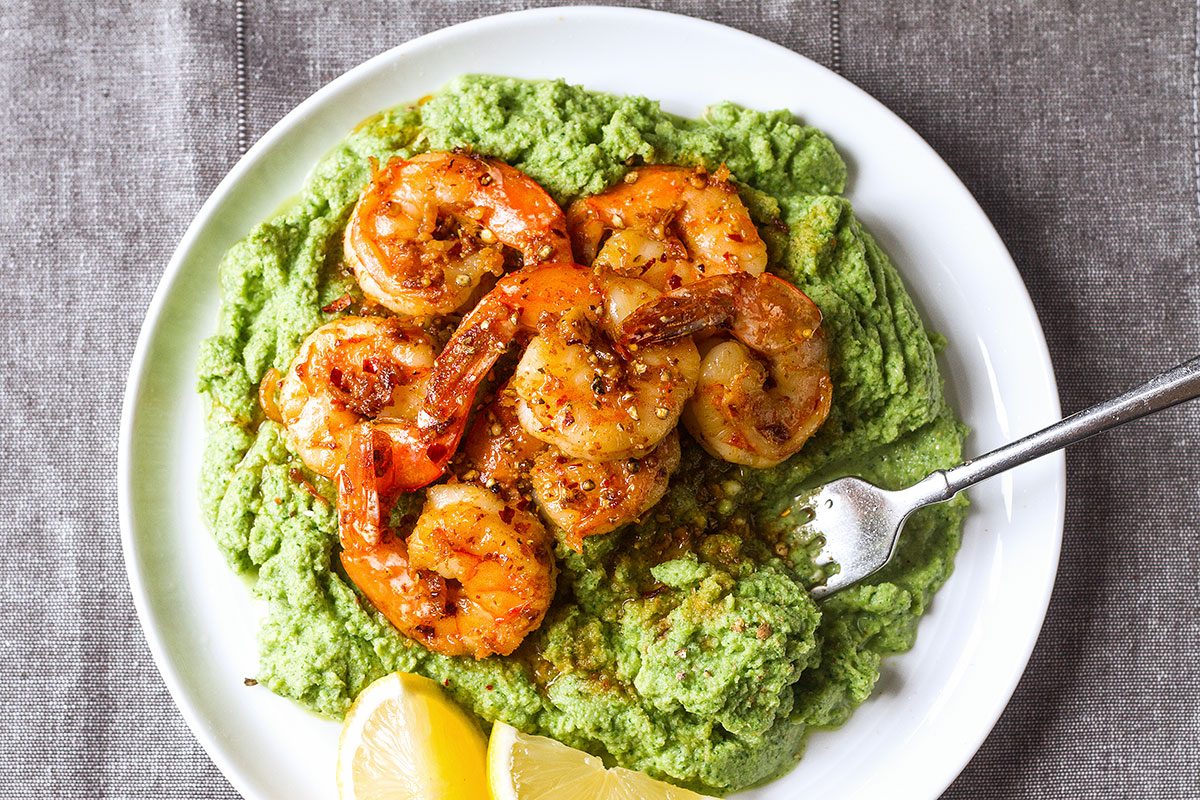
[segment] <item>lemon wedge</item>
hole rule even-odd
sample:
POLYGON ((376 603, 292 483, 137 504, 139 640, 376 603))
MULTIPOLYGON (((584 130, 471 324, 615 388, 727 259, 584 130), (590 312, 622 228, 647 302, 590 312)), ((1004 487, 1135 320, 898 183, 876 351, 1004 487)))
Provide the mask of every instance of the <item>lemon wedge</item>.
POLYGON ((395 673, 376 680, 360 693, 346 715, 338 744, 337 779, 340 800, 478 800, 486 796, 486 749, 483 735, 474 721, 445 695, 434 681, 412 674, 395 673))
POLYGON ((569 747, 552 739, 523 733, 505 723, 497 722, 493 727, 487 751, 487 771, 492 800, 712 800, 693 792, 661 782, 641 773, 619 767, 606 769, 599 758, 569 747))

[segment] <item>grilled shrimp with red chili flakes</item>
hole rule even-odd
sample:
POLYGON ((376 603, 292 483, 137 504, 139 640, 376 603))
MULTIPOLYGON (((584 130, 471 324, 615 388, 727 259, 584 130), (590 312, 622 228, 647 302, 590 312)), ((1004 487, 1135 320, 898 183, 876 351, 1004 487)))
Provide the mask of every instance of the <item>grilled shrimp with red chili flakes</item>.
POLYGON ((523 172, 498 160, 459 152, 429 152, 406 159, 394 159, 375 173, 354 208, 344 234, 344 255, 367 299, 405 316, 428 317, 452 313, 468 304, 485 276, 499 276, 512 266, 527 266, 572 259, 563 212, 541 186, 523 172))
POLYGON ((434 341, 420 328, 395 318, 346 316, 319 327, 304 342, 279 384, 277 401, 267 379, 260 396, 268 399, 263 405, 284 426, 286 440, 308 468, 333 480, 344 463, 354 434, 363 424, 378 419, 415 419, 425 394, 425 385, 435 357, 434 341))
POLYGON ((566 545, 579 552, 586 537, 606 533, 638 519, 665 496, 671 476, 680 464, 679 435, 673 430, 645 457, 596 461, 571 457, 556 448, 529 435, 519 423, 515 408, 516 394, 506 385, 477 415, 464 440, 458 464, 458 477, 478 484, 522 507, 528 507, 527 497, 533 500, 546 520, 561 531, 566 545))
POLYGON ((643 281, 602 274, 570 264, 557 264, 507 275, 464 319, 434 364, 422 415, 432 425, 458 426, 482 380, 512 342, 525 346, 510 383, 515 393, 517 418, 526 432, 573 457, 599 461, 645 456, 675 427, 684 404, 694 391, 700 356, 688 339, 621 352, 615 345, 614 334, 622 319, 641 304, 656 298, 659 293, 643 281))
POLYGON ((694 335, 706 338, 696 394, 689 400, 683 419, 688 430, 711 455, 728 461, 760 468, 775 466, 796 453, 824 422, 831 408, 832 392, 827 344, 820 309, 800 289, 779 277, 765 273, 756 277, 741 273, 711 277, 672 292, 638 309, 623 321, 624 341, 630 345, 653 345, 694 335))
POLYGON ((707 276, 737 272, 759 275, 767 267, 767 249, 724 165, 714 172, 698 167, 657 165, 631 169, 620 182, 598 194, 577 200, 568 209, 567 220, 576 255, 585 264, 629 277, 639 277, 661 290, 678 288, 707 276))
MULTIPOLYGON (((429 487, 425 505, 412 530, 406 534, 386 524, 387 504, 371 509, 340 503, 341 562, 348 576, 378 610, 403 634, 440 654, 472 656, 509 655, 529 633, 539 627, 555 593, 555 567, 550 538, 535 513, 509 505, 487 489, 474 485, 453 483, 429 487), (372 518, 353 518, 364 513, 372 518)), ((364 485, 379 496, 386 496, 388 487, 379 481, 373 452, 368 448, 353 455, 342 476, 341 491, 360 491, 364 485)))

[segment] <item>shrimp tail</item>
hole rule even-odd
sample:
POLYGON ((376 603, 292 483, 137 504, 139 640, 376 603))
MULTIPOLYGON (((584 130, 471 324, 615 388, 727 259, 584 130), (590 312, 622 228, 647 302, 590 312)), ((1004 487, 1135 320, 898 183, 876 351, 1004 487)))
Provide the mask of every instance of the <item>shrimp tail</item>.
POLYGON ((463 432, 453 429, 441 435, 433 435, 405 422, 376 421, 363 424, 352 434, 347 459, 338 476, 338 505, 344 546, 351 547, 357 545, 376 546, 382 538, 391 504, 399 494, 414 491, 436 481, 445 471, 463 432))
POLYGON ((496 300, 489 302, 481 302, 463 321, 456 334, 439 356, 430 378, 419 422, 422 427, 441 432, 453 427, 464 426, 478 387, 495 363, 505 351, 517 332, 516 313, 504 302, 496 300))
POLYGON ((388 485, 389 489, 396 493, 410 492, 426 486, 441 477, 456 449, 465 427, 466 417, 465 413, 460 421, 439 431, 415 427, 409 423, 377 423, 377 431, 382 430, 390 447, 388 485))
MULTIPOLYGON (((640 307, 623 320, 620 331, 620 344, 627 349, 663 344, 696 334, 715 331, 728 325, 734 314, 734 306, 732 285, 739 281, 722 281, 722 285, 730 285, 730 290, 695 292, 689 287, 682 288, 640 307)), ((719 279, 739 277, 721 275, 719 279)))
POLYGON ((338 476, 338 493, 339 529, 343 547, 350 549, 362 549, 377 546, 383 538, 384 524, 383 516, 387 507, 386 497, 381 496, 380 487, 389 485, 394 468, 390 455, 391 449, 386 441, 380 441, 381 433, 368 424, 363 424, 352 436, 346 461, 338 476))

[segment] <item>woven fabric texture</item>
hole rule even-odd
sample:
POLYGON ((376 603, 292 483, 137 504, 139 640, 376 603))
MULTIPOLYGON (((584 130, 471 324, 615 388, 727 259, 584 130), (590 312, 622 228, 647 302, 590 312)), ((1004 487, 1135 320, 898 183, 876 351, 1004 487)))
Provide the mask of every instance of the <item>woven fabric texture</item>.
MULTIPOLYGON (((195 741, 164 689, 136 620, 120 552, 114 476, 119 403, 141 318, 172 250, 200 205, 245 148, 316 88, 379 51, 445 25, 526 5, 511 2, 383 0, 49 4, 12 0, 0 4, 0 445, 0 674, 0 797, 237 797, 195 741)), ((1155 2, 856 0, 745 3, 681 0, 650 5, 718 21, 765 37, 835 69, 887 104, 925 137, 973 191, 1014 256, 1043 321, 1067 411, 1080 408, 1200 352, 1200 167, 1197 97, 1197 7, 1192 0, 1155 2)), ((1005 714, 946 798, 1200 798, 1200 541, 1199 404, 1168 412, 1071 451, 1066 533, 1057 586, 1037 650, 1005 714)))

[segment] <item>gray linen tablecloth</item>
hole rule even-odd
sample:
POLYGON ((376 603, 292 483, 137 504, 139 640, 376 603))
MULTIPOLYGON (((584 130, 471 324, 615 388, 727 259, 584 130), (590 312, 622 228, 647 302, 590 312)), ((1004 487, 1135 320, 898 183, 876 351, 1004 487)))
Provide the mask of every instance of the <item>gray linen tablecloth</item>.
MULTIPOLYGON (((516 3, 319 1, 48 4, 9 0, 0 5, 0 366, 0 532, 0 797, 234 797, 235 793, 195 742, 164 689, 135 618, 119 548, 114 478, 119 404, 137 330, 169 255, 204 199, 249 144, 316 88, 377 52, 444 25, 520 6, 516 3)), ((695 0, 653 5, 730 24, 787 46, 837 70, 891 107, 933 145, 978 198, 1016 259, 1046 328, 1066 410, 1077 409, 1200 352, 1200 162, 1197 109, 1197 8, 1191 0, 1158 3, 905 0, 817 0, 755 4, 695 0)), ((1198 411, 1179 408, 1071 451, 1066 536, 1058 584, 1039 644, 1011 705, 946 798, 1200 797, 1200 641, 1196 594, 1200 585, 1198 411)))

